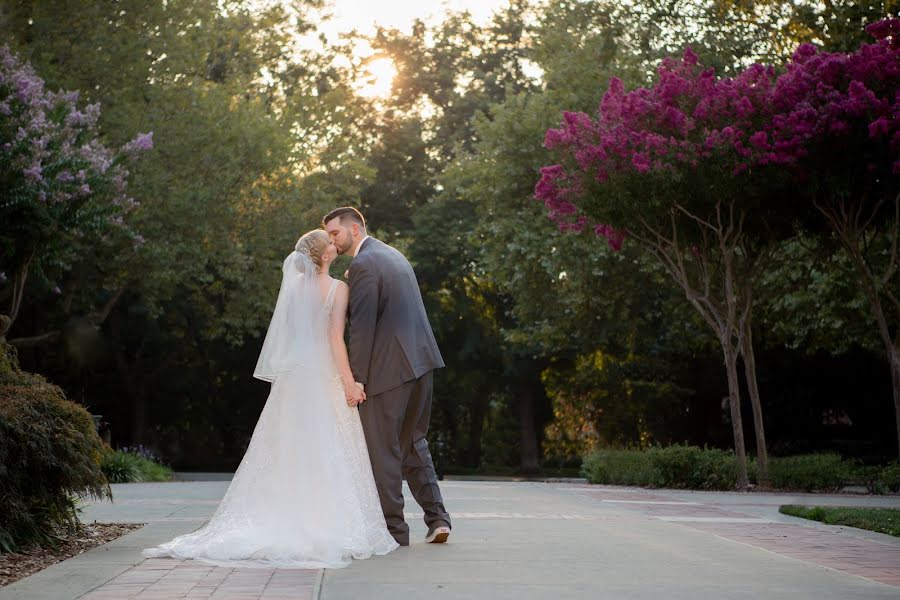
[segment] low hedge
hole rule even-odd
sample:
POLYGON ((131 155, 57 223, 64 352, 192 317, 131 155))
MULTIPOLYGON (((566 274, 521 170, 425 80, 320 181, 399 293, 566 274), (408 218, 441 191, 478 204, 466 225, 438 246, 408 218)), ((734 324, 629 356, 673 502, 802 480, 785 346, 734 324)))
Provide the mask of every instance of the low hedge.
POLYGON ((0 507, 0 551, 7 552, 33 544, 52 545, 55 533, 61 528, 72 529, 79 527, 76 502, 78 497, 111 497, 108 483, 99 466, 106 447, 96 433, 93 418, 83 407, 66 399, 62 390, 39 376, 26 373, 19 369, 14 350, 0 339, 0 507))
POLYGON ((588 455, 583 462, 582 473, 593 483, 713 490, 733 489, 736 475, 736 464, 733 454, 721 450, 682 445, 675 445, 666 447, 652 447, 646 450, 606 449, 596 451, 588 455))
POLYGON ((839 491, 853 479, 855 465, 848 461, 843 460, 840 455, 832 453, 821 453, 772 458, 769 461, 769 472, 771 483, 773 488, 803 491, 839 491))
POLYGON ((657 484, 657 477, 649 459, 648 453, 637 450, 598 450, 585 457, 582 467, 582 473, 593 483, 642 486, 652 486, 657 484))
POLYGON ((895 463, 885 466, 869 466, 859 467, 856 472, 856 483, 859 485, 865 485, 870 493, 877 494, 883 494, 893 492, 900 492, 900 464, 895 463))
MULTIPOLYGON (((666 447, 656 446, 645 450, 623 449, 603 449, 592 452, 583 459, 582 473, 593 483, 707 490, 730 490, 735 488, 736 472, 736 460, 733 452, 686 445, 675 445, 666 447)), ((900 465, 891 465, 884 467, 862 467, 833 453, 823 453, 784 457, 769 457, 770 482, 773 488, 796 491, 835 491, 864 479, 870 491, 881 493, 900 490, 900 465)), ((757 483, 756 462, 751 457, 748 461, 748 477, 751 483, 757 483)))

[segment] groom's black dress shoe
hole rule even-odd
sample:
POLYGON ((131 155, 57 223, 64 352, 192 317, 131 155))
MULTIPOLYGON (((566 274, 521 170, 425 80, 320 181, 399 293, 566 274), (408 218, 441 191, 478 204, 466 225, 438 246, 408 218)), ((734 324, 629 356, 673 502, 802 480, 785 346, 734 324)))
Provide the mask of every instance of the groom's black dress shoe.
POLYGON ((445 523, 439 520, 430 527, 425 539, 425 543, 445 543, 449 537, 450 533, 450 527, 445 523))

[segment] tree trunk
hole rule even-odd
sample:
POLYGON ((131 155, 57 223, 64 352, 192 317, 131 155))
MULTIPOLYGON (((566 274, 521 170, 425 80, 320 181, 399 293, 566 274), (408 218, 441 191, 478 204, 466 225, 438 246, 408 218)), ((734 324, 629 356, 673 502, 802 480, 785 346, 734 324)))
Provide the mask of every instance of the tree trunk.
POLYGON ((521 452, 521 472, 528 474, 533 474, 539 472, 539 463, 537 434, 535 426, 534 389, 529 385, 520 390, 519 397, 520 434, 521 452))
MULTIPOLYGON (((717 218, 719 225, 717 230, 719 247, 722 258, 725 311, 724 327, 719 333, 724 352, 729 390, 729 398, 737 465, 736 485, 739 490, 747 490, 749 486, 745 445, 742 420, 739 381, 737 371, 737 359, 742 347, 733 345, 732 338, 741 339, 740 334, 745 322, 749 321, 752 304, 752 294, 737 294, 737 280, 734 263, 740 237, 740 223, 736 230, 733 215, 734 204, 729 205, 729 218, 727 226, 722 225, 721 208, 717 206, 717 218), (743 322, 738 319, 739 310, 738 305, 739 297, 749 302, 744 308, 745 312, 743 322)), ((744 281, 744 285, 752 285, 751 281, 744 281)))
POLYGON ((751 318, 749 313, 744 324, 744 331, 741 342, 741 353, 743 358, 745 370, 745 376, 753 412, 757 457, 757 476, 759 488, 770 488, 770 483, 768 471, 767 452, 763 413, 758 387, 754 349, 752 339, 752 327, 751 318))
POLYGON ((138 445, 143 443, 146 424, 146 393, 142 386, 138 383, 129 365, 126 357, 122 351, 116 351, 116 358, 117 369, 126 389, 131 408, 131 425, 129 435, 129 445, 138 445))
POLYGON ((736 485, 739 490, 746 490, 749 486, 745 446, 743 431, 739 385, 737 369, 737 354, 727 338, 722 344, 724 355, 729 391, 730 414, 732 423, 737 470, 736 477, 736 485))
POLYGON ((891 366, 893 389, 893 397, 895 409, 895 418, 897 434, 898 450, 898 462, 900 462, 900 348, 895 346, 891 357, 891 366))
POLYGON ((898 461, 900 461, 900 325, 896 329, 892 337, 881 295, 893 310, 894 318, 900 318, 900 303, 896 291, 897 279, 900 274, 900 257, 897 252, 900 247, 900 193, 893 201, 893 225, 888 232, 890 244, 890 254, 884 273, 876 274, 867 259, 865 240, 875 213, 868 220, 862 221, 860 217, 862 210, 854 206, 849 208, 842 204, 816 204, 817 208, 824 216, 846 251, 860 279, 862 290, 868 301, 891 369, 898 450, 898 461))
MULTIPOLYGON (((741 334, 745 323, 749 326, 752 303, 754 278, 747 273, 743 279, 739 278, 740 269, 734 265, 753 265, 753 261, 742 246, 745 214, 740 211, 735 215, 736 206, 731 200, 723 210, 721 202, 716 204, 714 221, 702 219, 676 203, 670 212, 670 235, 644 220, 640 220, 644 232, 632 231, 631 235, 645 246, 658 259, 669 274, 682 288, 687 298, 715 334, 722 347, 729 390, 729 401, 733 432, 736 461, 736 487, 745 491, 749 486, 742 419, 737 360, 744 346, 741 334), (698 227, 703 241, 702 245, 685 246, 679 239, 679 215, 685 216, 698 227)), ((749 365, 753 372, 753 388, 755 388, 755 364, 752 351, 752 340, 748 340, 749 365)), ((762 425, 762 416, 760 411, 758 423, 762 425)))
POLYGON ((898 461, 900 461, 900 388, 900 345, 900 327, 898 327, 896 336, 892 336, 885 312, 883 307, 876 277, 868 267, 859 245, 853 242, 847 232, 840 232, 846 248, 862 280, 862 288, 869 301, 870 307, 878 328, 879 334, 883 342, 892 375, 896 428, 898 443, 898 461))
POLYGON ((482 458, 482 445, 486 405, 485 401, 480 399, 473 404, 470 416, 469 433, 465 453, 464 464, 468 467, 477 468, 481 466, 482 458))
POLYGON ((12 293, 9 308, 6 315, 0 313, 0 339, 5 339, 17 317, 24 295, 25 286, 29 272, 30 264, 34 257, 33 250, 25 259, 13 275, 12 286, 12 293))

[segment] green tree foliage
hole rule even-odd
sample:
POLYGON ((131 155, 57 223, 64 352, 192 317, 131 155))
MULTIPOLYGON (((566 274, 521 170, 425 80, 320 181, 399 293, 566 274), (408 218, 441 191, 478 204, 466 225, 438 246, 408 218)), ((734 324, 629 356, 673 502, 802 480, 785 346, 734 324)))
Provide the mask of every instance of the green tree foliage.
POLYGON ((0 235, 0 269, 11 274, 9 308, 0 314, 0 338, 5 338, 17 316, 25 294, 29 273, 45 278, 49 265, 61 265, 64 271, 73 257, 71 250, 77 243, 98 244, 111 236, 126 241, 137 240, 124 220, 136 204, 126 193, 127 172, 124 162, 152 146, 152 134, 142 135, 115 151, 104 146, 98 136, 97 123, 100 112, 99 105, 79 103, 78 92, 51 92, 32 68, 3 46, 0 50, 0 184, 0 217, 7 225, 0 235))
POLYGON ((844 252, 816 237, 802 236, 783 242, 773 254, 772 263, 762 277, 760 288, 761 327, 766 331, 770 343, 808 354, 823 352, 843 354, 855 348, 863 348, 869 351, 879 351, 878 340, 871 329, 868 302, 857 284, 846 275, 852 268, 844 252))
MULTIPOLYGON (((345 76, 334 72, 330 58, 307 51, 294 54, 291 39, 309 29, 309 24, 277 7, 253 13, 239 3, 197 2, 186 3, 52 2, 7 5, 3 27, 51 85, 85 90, 86 99, 104 105, 100 128, 113 141, 148 128, 155 131, 156 151, 134 174, 140 181, 133 194, 140 203, 131 223, 145 242, 136 250, 122 244, 105 247, 82 245, 77 253, 81 263, 50 281, 62 291, 57 303, 38 291, 31 297, 42 304, 40 323, 44 330, 14 341, 21 347, 62 336, 68 358, 83 366, 98 358, 113 363, 130 405, 130 441, 140 442, 145 434, 147 406, 154 386, 164 374, 201 362, 214 371, 207 352, 218 340, 236 344, 264 330, 277 287, 278 265, 304 225, 311 228, 336 196, 356 194, 368 175, 357 160, 344 160, 358 143, 337 142, 363 111, 345 76), (293 133, 304 134, 299 145, 293 133)), ((215 410, 215 393, 211 393, 202 410, 215 410)))
MULTIPOLYGON (((74 242, 67 265, 50 264, 30 288, 12 337, 25 361, 46 373, 105 420, 118 444, 146 442, 179 467, 232 469, 245 448, 267 390, 249 377, 277 290, 280 262, 298 235, 315 226, 328 208, 360 204, 376 235, 404 250, 413 261, 448 368, 437 374, 431 450, 446 467, 536 469, 542 459, 568 461, 595 443, 632 445, 683 440, 724 445, 728 422, 719 403, 724 388, 714 344, 659 267, 632 249, 612 254, 589 236, 563 236, 531 198, 538 168, 546 163, 543 136, 564 110, 593 111, 612 74, 630 88, 651 82, 659 59, 691 45, 705 63, 727 74, 757 59, 780 63, 801 40, 851 48, 869 14, 897 9, 894 3, 737 2, 721 0, 512 2, 484 24, 465 13, 449 13, 441 23, 417 23, 410 33, 384 29, 368 40, 376 55, 390 57, 399 71, 388 98, 364 99, 356 92, 368 59, 356 55, 353 36, 312 49, 297 40, 314 36, 319 1, 250 3, 191 0, 183 2, 0 0, 0 32, 53 88, 82 89, 84 101, 102 103, 101 139, 116 148, 140 132, 153 130, 156 149, 134 169, 132 193, 142 203, 129 222, 145 240, 137 249, 124 240, 74 242)), ((826 354, 857 346, 873 347, 862 327, 857 337, 858 299, 834 269, 846 259, 807 240, 788 242, 764 280, 756 331, 765 347, 799 360, 815 348, 826 354)), ((346 258, 333 269, 338 277, 346 268, 346 258)))
POLYGON ((407 235, 409 217, 415 234, 409 247, 449 369, 438 388, 438 437, 456 449, 455 459, 470 467, 479 467, 483 457, 483 432, 497 406, 507 407, 506 414, 520 422, 521 465, 528 470, 537 470, 538 443, 533 400, 542 396, 538 363, 511 352, 499 334, 506 301, 501 291, 480 266, 484 247, 477 231, 477 214, 472 200, 460 198, 452 181, 445 181, 441 172, 476 141, 474 118, 510 93, 535 88, 536 83, 524 74, 526 2, 514 2, 485 26, 478 26, 467 13, 455 14, 432 30, 419 23, 408 36, 396 31, 380 31, 372 42, 375 49, 391 56, 399 71, 384 123, 399 123, 395 133, 382 135, 372 158, 379 171, 372 186, 363 193, 364 208, 377 219, 391 216, 384 233, 407 235), (419 128, 420 111, 431 112, 419 128), (514 406, 522 412, 517 418, 514 406))

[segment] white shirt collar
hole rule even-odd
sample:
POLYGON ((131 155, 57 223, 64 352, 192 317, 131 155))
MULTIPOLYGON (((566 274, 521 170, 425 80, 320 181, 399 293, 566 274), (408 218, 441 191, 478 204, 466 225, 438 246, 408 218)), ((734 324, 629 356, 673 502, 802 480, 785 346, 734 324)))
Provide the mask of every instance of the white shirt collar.
POLYGON ((357 246, 355 252, 354 251, 354 256, 355 258, 358 254, 358 253, 362 246, 370 237, 369 235, 366 235, 360 242, 357 246))

